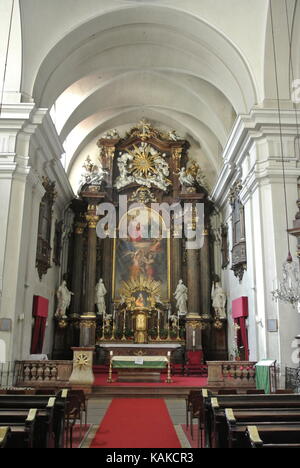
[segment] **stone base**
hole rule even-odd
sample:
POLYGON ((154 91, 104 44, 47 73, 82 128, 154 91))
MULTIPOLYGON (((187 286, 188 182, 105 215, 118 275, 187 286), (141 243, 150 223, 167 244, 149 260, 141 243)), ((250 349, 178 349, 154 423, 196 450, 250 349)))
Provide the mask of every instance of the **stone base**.
POLYGON ((93 372, 93 358, 94 348, 84 348, 72 348, 74 353, 73 364, 73 371, 71 376, 69 382, 72 388, 79 388, 77 389, 89 388, 91 389, 95 381, 95 378, 93 372))

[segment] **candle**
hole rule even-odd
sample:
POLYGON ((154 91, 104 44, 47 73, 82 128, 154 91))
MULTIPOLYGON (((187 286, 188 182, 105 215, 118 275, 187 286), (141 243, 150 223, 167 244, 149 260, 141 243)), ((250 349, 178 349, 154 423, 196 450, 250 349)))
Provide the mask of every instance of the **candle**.
POLYGON ((195 334, 196 334, 195 330, 193 328, 193 337, 192 335, 193 343, 193 348, 195 348, 196 342, 196 338, 195 334))

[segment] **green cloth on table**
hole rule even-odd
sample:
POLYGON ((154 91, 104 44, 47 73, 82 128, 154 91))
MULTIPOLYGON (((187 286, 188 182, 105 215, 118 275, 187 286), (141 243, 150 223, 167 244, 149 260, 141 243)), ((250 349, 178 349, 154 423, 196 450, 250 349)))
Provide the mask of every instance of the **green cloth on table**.
POLYGON ((265 364, 264 366, 264 361, 260 361, 256 367, 256 388, 259 390, 264 390, 266 394, 270 394, 271 393, 270 380, 270 369, 271 365, 274 365, 274 361, 266 360, 265 361, 266 366, 265 364))
POLYGON ((114 360, 112 364, 114 368, 133 369, 133 368, 137 369, 138 368, 159 369, 163 369, 166 367, 167 363, 162 361, 144 361, 143 364, 137 364, 133 361, 123 361, 114 360))

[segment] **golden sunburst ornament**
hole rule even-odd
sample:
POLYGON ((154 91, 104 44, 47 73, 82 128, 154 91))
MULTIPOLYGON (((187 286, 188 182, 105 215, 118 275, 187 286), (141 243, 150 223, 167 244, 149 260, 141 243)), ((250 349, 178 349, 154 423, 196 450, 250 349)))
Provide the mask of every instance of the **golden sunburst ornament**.
POLYGON ((155 166, 155 161, 157 157, 157 153, 153 153, 153 149, 151 146, 147 145, 139 147, 135 145, 133 145, 134 151, 128 151, 134 158, 131 164, 132 170, 132 175, 139 177, 145 177, 153 175, 158 173, 158 172, 155 166))
POLYGON ((77 355, 75 362, 76 367, 78 367, 82 370, 84 368, 89 366, 90 365, 90 361, 87 355, 82 353, 77 355))

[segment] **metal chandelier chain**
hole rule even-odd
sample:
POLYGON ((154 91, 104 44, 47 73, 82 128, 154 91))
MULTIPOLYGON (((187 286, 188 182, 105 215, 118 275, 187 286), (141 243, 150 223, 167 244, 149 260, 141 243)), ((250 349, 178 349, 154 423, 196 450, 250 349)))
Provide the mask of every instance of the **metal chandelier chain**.
POLYGON ((291 257, 290 241, 288 231, 289 226, 288 217, 287 195, 286 178, 285 173, 284 150, 283 142, 282 125, 282 121, 280 103, 279 92, 278 69, 277 60, 276 45, 274 27, 272 0, 270 0, 270 9, 271 25, 273 46, 274 60, 275 74, 276 88, 278 108, 279 123, 281 152, 282 165, 284 192, 285 207, 287 239, 288 251, 288 258, 292 258, 291 257))
POLYGON ((6 50, 5 60, 3 78, 3 82, 1 91, 0 108, 0 118, 2 114, 2 112, 4 95, 5 83, 7 70, 8 58, 10 42, 11 37, 12 25, 13 16, 15 0, 12 0, 12 4, 10 18, 9 29, 8 34, 8 38, 6 50))

